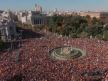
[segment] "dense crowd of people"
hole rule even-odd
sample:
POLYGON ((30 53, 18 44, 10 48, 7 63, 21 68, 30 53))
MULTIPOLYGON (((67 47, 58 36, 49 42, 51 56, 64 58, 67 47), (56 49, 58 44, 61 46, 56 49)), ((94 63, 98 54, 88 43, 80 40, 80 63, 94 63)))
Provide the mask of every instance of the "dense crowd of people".
POLYGON ((108 75, 108 43, 107 41, 97 40, 99 39, 76 38, 76 39, 64 37, 51 37, 47 38, 39 38, 27 39, 23 40, 22 45, 21 43, 21 48, 13 50, 14 51, 6 51, 1 54, 0 55, 0 81, 107 81, 108 75), (70 60, 63 61, 61 60, 55 60, 50 58, 49 53, 50 50, 55 48, 57 47, 61 47, 64 46, 70 46, 74 47, 79 48, 86 52, 86 56, 82 57, 83 58, 78 58, 70 60), (16 77, 16 76, 22 78, 18 80, 11 80, 16 77))

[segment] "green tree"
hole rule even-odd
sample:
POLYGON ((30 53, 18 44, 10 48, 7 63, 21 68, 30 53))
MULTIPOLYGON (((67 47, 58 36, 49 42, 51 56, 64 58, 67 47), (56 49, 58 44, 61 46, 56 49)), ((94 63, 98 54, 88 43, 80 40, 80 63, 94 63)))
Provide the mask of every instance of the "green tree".
POLYGON ((62 29, 63 21, 63 17, 58 15, 53 15, 55 16, 49 17, 49 21, 48 25, 49 29, 51 32, 55 32, 60 33, 62 29))

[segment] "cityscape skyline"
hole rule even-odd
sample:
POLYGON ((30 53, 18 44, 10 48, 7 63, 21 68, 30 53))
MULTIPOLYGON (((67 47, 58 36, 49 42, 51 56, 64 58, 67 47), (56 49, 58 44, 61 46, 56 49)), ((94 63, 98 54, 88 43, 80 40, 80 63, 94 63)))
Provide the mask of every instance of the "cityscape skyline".
POLYGON ((97 0, 99 1, 95 0, 71 0, 67 2, 67 0, 1 0, 0 5, 0 9, 3 10, 8 10, 8 9, 17 11, 18 10, 33 10, 35 9, 34 6, 36 3, 42 6, 44 10, 54 10, 55 8, 64 10, 68 10, 81 11, 90 11, 88 10, 93 11, 108 11, 108 7, 107 5, 108 1, 106 0, 97 0))

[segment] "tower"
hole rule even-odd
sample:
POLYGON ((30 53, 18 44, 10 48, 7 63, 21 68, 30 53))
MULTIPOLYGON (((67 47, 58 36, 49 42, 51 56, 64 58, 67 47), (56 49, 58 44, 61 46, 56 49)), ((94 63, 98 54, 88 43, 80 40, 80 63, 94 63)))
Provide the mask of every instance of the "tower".
POLYGON ((40 5, 36 4, 35 5, 35 10, 36 12, 40 12, 41 14, 42 10, 42 7, 40 5))

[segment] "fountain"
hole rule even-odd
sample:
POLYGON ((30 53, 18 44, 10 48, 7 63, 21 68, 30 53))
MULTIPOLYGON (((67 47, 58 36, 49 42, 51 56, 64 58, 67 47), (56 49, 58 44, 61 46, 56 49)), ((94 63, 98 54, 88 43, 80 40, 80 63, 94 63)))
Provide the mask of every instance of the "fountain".
POLYGON ((69 60, 77 58, 80 58, 86 55, 86 52, 78 48, 74 48, 70 46, 65 46, 63 47, 59 47, 52 49, 49 53, 49 54, 52 59, 61 60, 69 60))

